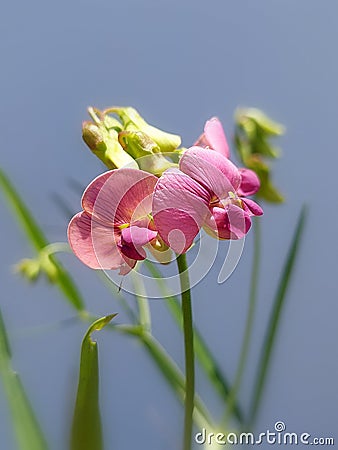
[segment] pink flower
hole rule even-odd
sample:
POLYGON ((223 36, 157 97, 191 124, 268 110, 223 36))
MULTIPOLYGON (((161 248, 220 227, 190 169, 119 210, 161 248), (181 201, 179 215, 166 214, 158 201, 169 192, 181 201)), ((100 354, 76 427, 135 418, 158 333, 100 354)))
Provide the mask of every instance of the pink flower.
MULTIPOLYGON (((192 244, 194 239, 203 226, 206 232, 219 239, 240 239, 249 231, 252 215, 261 215, 263 212, 259 205, 244 196, 255 194, 259 187, 258 177, 252 171, 245 169, 239 169, 222 153, 208 149, 195 146, 184 152, 179 164, 179 169, 167 170, 157 182, 153 199, 153 215, 156 228, 166 244, 170 246, 176 253, 184 253, 192 244)), ((207 133, 208 141, 211 136, 207 133)))
POLYGON ((68 229, 68 237, 71 247, 78 258, 85 264, 94 269, 120 269, 120 274, 125 275, 133 268, 138 260, 146 259, 146 253, 143 247, 150 243, 156 246, 158 234, 151 218, 151 213, 153 192, 158 178, 144 171, 128 168, 109 171, 95 178, 84 192, 82 199, 83 211, 75 215, 70 222, 68 229))

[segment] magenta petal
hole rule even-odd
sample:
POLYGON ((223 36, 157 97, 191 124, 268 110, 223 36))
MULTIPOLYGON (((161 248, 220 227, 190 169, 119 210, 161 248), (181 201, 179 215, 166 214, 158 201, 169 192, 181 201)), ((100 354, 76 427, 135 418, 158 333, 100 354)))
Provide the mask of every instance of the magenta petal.
POLYGON ((92 220, 91 216, 85 212, 81 212, 73 217, 68 227, 68 239, 71 247, 77 257, 85 264, 91 268, 96 269, 117 269, 124 263, 123 259, 117 247, 117 241, 119 238, 115 233, 113 228, 107 227, 92 220))
POLYGON ((144 249, 141 247, 148 243, 157 236, 157 232, 146 228, 141 228, 137 226, 132 226, 122 230, 122 235, 121 244, 119 247, 123 254, 130 258, 137 260, 142 260, 146 258, 146 254, 144 249))
POLYGON ((132 226, 122 230, 122 238, 127 244, 131 244, 135 246, 143 246, 149 242, 157 236, 157 232, 147 228, 143 228, 136 226, 132 226))
POLYGON ((258 177, 255 172, 249 169, 244 168, 240 168, 239 171, 241 175, 241 183, 238 190, 238 195, 243 196, 247 196, 255 194, 259 189, 260 187, 260 181, 258 177))
POLYGON ((238 206, 229 204, 226 209, 215 207, 212 209, 212 213, 218 228, 218 237, 221 239, 242 239, 249 230, 251 226, 251 220, 249 214, 238 206))
POLYGON ((192 245, 193 241, 206 218, 210 214, 208 207, 210 200, 210 194, 205 188, 180 171, 175 169, 166 171, 157 182, 153 199, 153 215, 156 228, 164 241, 168 245, 177 253, 184 253, 192 245))
POLYGON ((239 171, 235 165, 223 155, 212 150, 204 149, 198 147, 192 147, 185 151, 180 161, 179 166, 181 170, 206 188, 220 199, 227 198, 229 192, 236 192, 241 182, 241 177, 239 171))
POLYGON ((133 245, 129 245, 125 243, 124 244, 123 240, 119 246, 120 251, 124 254, 123 255, 132 260, 136 260, 136 261, 140 260, 144 260, 146 258, 146 254, 145 250, 141 247, 139 247, 136 249, 133 245))
POLYGON ((250 199, 246 198, 242 198, 241 200, 242 200, 245 209, 250 215, 259 216, 263 215, 263 211, 261 207, 254 201, 250 199))
POLYGON ((152 196, 157 179, 155 176, 143 171, 129 168, 124 168, 107 172, 99 176, 87 187, 82 198, 82 205, 84 210, 93 215, 96 219, 105 224, 114 225, 120 225, 138 220, 151 212, 152 196))

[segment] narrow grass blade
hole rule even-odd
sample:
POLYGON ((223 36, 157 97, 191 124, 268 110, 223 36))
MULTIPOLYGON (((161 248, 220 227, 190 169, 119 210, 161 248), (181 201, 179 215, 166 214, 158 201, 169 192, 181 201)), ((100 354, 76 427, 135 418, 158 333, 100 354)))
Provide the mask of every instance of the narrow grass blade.
MULTIPOLYGON (((230 391, 230 387, 228 382, 208 346, 200 333, 196 327, 194 327, 194 345, 196 358, 218 394, 222 397, 224 402, 227 403, 230 391)), ((178 325, 182 330, 182 314, 179 299, 175 296, 171 296, 164 282, 163 282, 161 273, 151 262, 145 261, 146 266, 157 282, 164 298, 167 307, 178 325)), ((242 423, 244 419, 243 414, 238 404, 236 403, 233 408, 234 413, 239 422, 242 423)))
MULTIPOLYGON (((38 225, 30 211, 4 172, 0 168, 0 186, 9 204, 13 211, 15 216, 25 233, 29 241, 38 253, 39 252, 48 245, 48 241, 40 227, 38 225)), ((50 256, 50 260, 54 264, 56 271, 56 283, 61 291, 75 309, 81 312, 84 308, 84 302, 80 293, 74 282, 68 273, 54 256, 50 256)))
POLYGON ((257 414, 259 408, 271 358, 272 352, 274 345, 287 292, 291 279, 296 260, 300 247, 300 243, 303 233, 307 217, 307 207, 304 205, 301 211, 284 265, 273 303, 273 307, 271 312, 258 366, 254 387, 248 423, 251 428, 256 418, 257 414))
MULTIPOLYGON (((183 402, 185 397, 185 378, 181 371, 162 346, 149 332, 145 331, 142 325, 137 326, 111 326, 110 329, 138 338, 158 368, 181 402, 183 402)), ((194 420, 199 427, 203 427, 210 428, 212 423, 210 416, 205 406, 199 396, 195 394, 195 399, 194 420)))
POLYGON ((71 434, 71 450, 103 450, 103 442, 101 420, 99 402, 99 377, 98 354, 97 342, 93 341, 91 337, 92 332, 100 330, 111 321, 116 314, 97 319, 89 328, 82 342, 79 379, 77 395, 73 419, 71 434))
POLYGON ((11 363, 11 355, 5 326, 0 311, 0 375, 2 379, 5 393, 7 397, 12 419, 12 422, 19 450, 47 450, 48 446, 33 411, 26 394, 24 388, 18 375, 12 368, 11 363))

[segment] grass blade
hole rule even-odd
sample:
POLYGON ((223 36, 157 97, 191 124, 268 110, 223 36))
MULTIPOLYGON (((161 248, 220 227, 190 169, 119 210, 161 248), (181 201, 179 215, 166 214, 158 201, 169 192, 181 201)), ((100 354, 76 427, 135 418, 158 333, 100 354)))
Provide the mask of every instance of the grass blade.
POLYGON ((274 345, 286 296, 299 250, 300 246, 300 242, 302 237, 307 216, 307 208, 304 204, 302 208, 285 262, 275 296, 262 349, 256 376, 253 393, 248 423, 251 428, 256 418, 261 401, 263 391, 274 345))
MULTIPOLYGON (((170 357, 161 345, 149 332, 145 331, 143 325, 133 326, 115 326, 111 325, 109 329, 138 338, 158 368, 181 402, 184 402, 185 392, 185 377, 174 361, 170 357)), ((203 427, 210 428, 212 423, 210 416, 205 406, 199 396, 195 394, 195 400, 194 419, 197 425, 201 428, 203 427)))
POLYGON ((35 416, 26 394, 24 388, 18 375, 12 368, 11 363, 11 355, 7 335, 2 316, 0 311, 0 372, 11 413, 12 422, 19 450, 47 450, 48 446, 35 416))
MULTIPOLYGON (((213 355, 203 338, 196 327, 194 327, 194 347, 197 360, 217 392, 223 399, 225 403, 227 403, 230 391, 229 384, 213 355)), ((163 282, 161 273, 152 263, 145 261, 146 266, 157 282, 161 291, 167 306, 174 319, 182 330, 182 316, 180 302, 176 296, 171 296, 164 282, 163 282)), ((233 407, 233 412, 240 423, 244 421, 243 414, 237 402, 233 407)))
POLYGON ((91 337, 92 332, 100 330, 111 321, 116 314, 97 319, 89 328, 82 342, 79 379, 77 395, 73 419, 71 434, 71 450, 103 450, 103 442, 101 421, 99 403, 99 377, 98 354, 97 342, 93 341, 91 337))
MULTIPOLYGON (((0 186, 9 204, 13 211, 15 216, 25 233, 29 241, 38 253, 46 247, 49 243, 42 230, 38 225, 30 211, 4 172, 0 168, 0 186)), ((81 311, 84 309, 84 302, 80 293, 74 282, 68 273, 54 256, 49 256, 50 260, 55 267, 56 273, 56 284, 67 299, 76 310, 81 311)))

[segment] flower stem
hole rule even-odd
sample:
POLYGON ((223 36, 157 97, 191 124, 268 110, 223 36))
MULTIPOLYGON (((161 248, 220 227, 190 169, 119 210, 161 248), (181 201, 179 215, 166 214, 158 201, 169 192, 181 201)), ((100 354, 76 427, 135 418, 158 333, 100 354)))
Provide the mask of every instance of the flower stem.
POLYGON ((185 369, 186 373, 185 396, 185 408, 184 429, 183 450, 191 450, 192 433, 195 386, 194 350, 193 339, 193 326, 192 317, 191 298, 189 276, 186 257, 186 254, 182 254, 177 257, 177 264, 180 278, 181 290, 183 325, 185 353, 185 369))
POLYGON ((256 306, 261 256, 261 239, 260 220, 253 220, 254 244, 254 248, 253 261, 250 286, 249 308, 245 328, 245 333, 243 339, 240 356, 233 386, 228 399, 228 404, 224 419, 225 426, 227 425, 229 420, 230 419, 237 401, 237 397, 241 384, 248 355, 251 338, 256 306))

